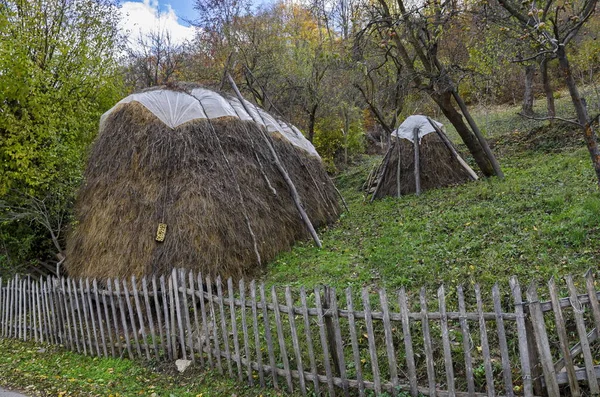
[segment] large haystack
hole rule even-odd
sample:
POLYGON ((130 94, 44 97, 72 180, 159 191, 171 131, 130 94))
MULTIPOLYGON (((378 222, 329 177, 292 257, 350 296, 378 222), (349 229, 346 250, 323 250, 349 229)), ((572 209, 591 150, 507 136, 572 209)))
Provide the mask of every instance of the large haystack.
POLYGON ((277 120, 245 101, 247 113, 239 100, 197 87, 186 86, 184 90, 162 89, 135 94, 123 100, 103 116, 99 134, 92 148, 76 207, 77 224, 67 243, 67 269, 70 275, 101 278, 137 276, 166 273, 176 266, 191 269, 210 275, 236 278, 254 273, 260 260, 264 263, 281 251, 289 249, 295 240, 310 237, 290 194, 290 187, 275 164, 269 145, 271 143, 295 187, 308 216, 315 227, 337 220, 339 212, 335 188, 328 177, 314 148, 296 129, 277 120), (156 241, 159 224, 166 224, 166 234, 163 242, 156 241))
POLYGON ((372 199, 409 194, 435 188, 460 184, 478 177, 460 156, 444 133, 442 124, 420 115, 415 115, 407 118, 397 130, 392 134, 391 144, 382 162, 370 175, 365 186, 372 199), (416 160, 418 165, 416 173, 415 166, 416 160), (418 156, 414 156, 416 147, 418 156), (400 186, 398 190, 398 181, 400 186))

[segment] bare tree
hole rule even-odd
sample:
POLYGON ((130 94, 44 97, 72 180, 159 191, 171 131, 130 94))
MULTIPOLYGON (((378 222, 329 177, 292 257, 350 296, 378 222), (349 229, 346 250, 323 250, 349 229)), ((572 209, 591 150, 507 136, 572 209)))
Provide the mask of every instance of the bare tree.
POLYGON ((386 44, 402 63, 412 81, 414 88, 428 94, 436 103, 455 128, 477 163, 482 172, 487 176, 496 175, 503 178, 502 171, 488 144, 471 116, 465 103, 459 93, 453 75, 453 69, 443 64, 439 56, 440 39, 444 30, 458 14, 462 13, 460 2, 435 0, 416 4, 410 2, 410 9, 403 0, 392 2, 388 0, 378 0, 368 25, 365 29, 382 31, 390 36, 386 44))
POLYGON ((185 55, 184 46, 174 43, 169 32, 162 30, 155 30, 147 34, 140 33, 135 42, 130 47, 128 51, 129 64, 127 70, 127 77, 131 84, 137 89, 166 84, 176 79, 176 75, 182 68, 185 55))
POLYGON ((593 164, 600 188, 600 152, 597 135, 593 128, 593 124, 599 116, 590 117, 586 103, 580 93, 574 78, 567 51, 574 38, 596 10, 599 0, 578 0, 566 2, 553 0, 537 1, 527 1, 498 0, 499 4, 514 18, 518 21, 526 35, 537 43, 540 49, 531 58, 550 55, 558 59, 560 70, 566 84, 577 116, 576 120, 569 120, 581 129, 593 164))

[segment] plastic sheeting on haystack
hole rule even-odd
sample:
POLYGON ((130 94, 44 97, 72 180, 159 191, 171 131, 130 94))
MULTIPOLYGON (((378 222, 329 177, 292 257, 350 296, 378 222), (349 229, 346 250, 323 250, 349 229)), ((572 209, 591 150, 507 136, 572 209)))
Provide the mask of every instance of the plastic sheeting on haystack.
POLYGON ((244 103, 250 114, 246 110, 240 101, 236 98, 229 98, 204 88, 195 88, 189 93, 164 89, 158 89, 130 95, 119 102, 102 116, 100 123, 121 104, 137 101, 144 106, 166 125, 173 129, 187 122, 197 119, 213 119, 223 117, 236 117, 245 121, 252 121, 266 128, 270 134, 278 134, 293 145, 307 152, 311 155, 320 158, 315 148, 303 135, 297 128, 275 118, 255 105, 245 100, 244 103))
MULTIPOLYGON (((406 139, 412 142, 414 141, 414 129, 416 128, 420 131, 418 132, 419 142, 426 135, 430 133, 435 132, 435 130, 429 121, 427 116, 421 115, 411 115, 405 119, 405 120, 392 134, 394 137, 406 139)), ((444 125, 434 120, 431 120, 442 130, 444 125)))

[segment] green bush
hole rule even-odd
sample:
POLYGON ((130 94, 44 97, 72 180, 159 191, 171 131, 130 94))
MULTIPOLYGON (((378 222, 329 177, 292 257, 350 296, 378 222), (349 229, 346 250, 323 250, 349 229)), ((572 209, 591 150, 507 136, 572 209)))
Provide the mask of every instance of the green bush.
POLYGON ((338 115, 334 115, 320 120, 316 123, 313 143, 323 160, 329 172, 335 172, 340 164, 343 164, 351 160, 356 155, 364 152, 365 140, 360 111, 357 109, 349 115, 349 123, 348 134, 344 135, 344 123, 343 118, 338 115))

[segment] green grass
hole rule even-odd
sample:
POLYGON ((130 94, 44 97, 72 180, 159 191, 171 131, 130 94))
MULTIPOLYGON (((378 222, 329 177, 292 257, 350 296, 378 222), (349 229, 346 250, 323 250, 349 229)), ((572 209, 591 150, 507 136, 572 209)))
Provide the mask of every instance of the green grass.
POLYGON ((227 377, 211 371, 202 371, 191 367, 181 375, 176 371, 174 363, 157 363, 105 358, 94 358, 67 351, 59 347, 5 339, 0 339, 0 386, 11 387, 22 391, 29 396, 145 396, 168 397, 251 396, 281 396, 282 393, 269 389, 250 388, 227 377))
POLYGON ((379 159, 367 158, 337 178, 337 183, 350 205, 350 213, 344 213, 335 225, 320 232, 324 248, 318 249, 309 242, 298 244, 289 252, 283 253, 269 265, 265 277, 268 284, 311 285, 326 284, 340 288, 365 286, 397 288, 403 285, 413 290, 420 287, 436 287, 443 283, 448 286, 478 282, 488 287, 497 282, 505 283, 511 275, 517 275, 523 284, 534 280, 547 281, 550 277, 584 273, 588 268, 597 266, 600 258, 600 196, 587 150, 572 127, 558 124, 552 127, 545 125, 525 132, 513 127, 514 114, 505 111, 495 117, 504 117, 504 123, 497 122, 505 131, 498 131, 494 138, 495 151, 500 154, 500 162, 506 177, 502 180, 491 178, 459 186, 429 191, 419 197, 389 198, 372 203, 364 202, 360 188, 370 169, 379 159))

